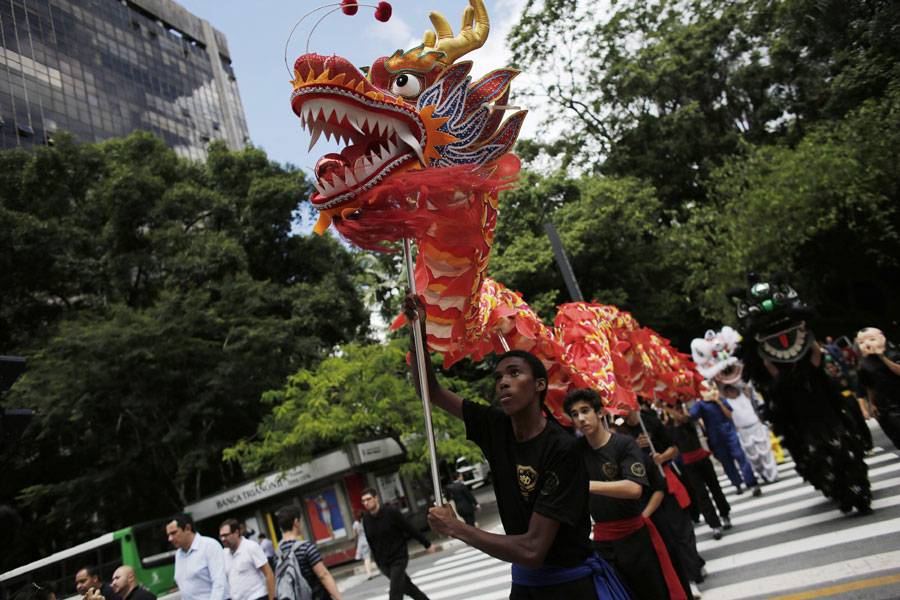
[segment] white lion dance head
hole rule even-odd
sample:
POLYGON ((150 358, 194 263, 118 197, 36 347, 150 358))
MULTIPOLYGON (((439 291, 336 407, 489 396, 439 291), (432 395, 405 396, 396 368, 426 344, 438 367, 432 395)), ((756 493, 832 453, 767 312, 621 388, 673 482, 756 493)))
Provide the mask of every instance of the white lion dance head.
POLYGON ((733 384, 739 381, 742 373, 743 365, 735 355, 740 339, 738 332, 729 326, 725 326, 718 332, 709 329, 703 337, 692 340, 691 347, 693 361, 697 364, 697 370, 705 378, 723 384, 733 384))

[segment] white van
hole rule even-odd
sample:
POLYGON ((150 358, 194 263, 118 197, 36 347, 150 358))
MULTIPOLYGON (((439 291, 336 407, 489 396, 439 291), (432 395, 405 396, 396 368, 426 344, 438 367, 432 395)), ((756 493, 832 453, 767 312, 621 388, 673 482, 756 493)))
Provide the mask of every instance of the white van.
POLYGON ((473 465, 468 462, 465 457, 459 457, 456 461, 455 470, 462 475, 463 481, 468 487, 473 489, 481 486, 491 481, 491 476, 489 464, 483 461, 473 465))

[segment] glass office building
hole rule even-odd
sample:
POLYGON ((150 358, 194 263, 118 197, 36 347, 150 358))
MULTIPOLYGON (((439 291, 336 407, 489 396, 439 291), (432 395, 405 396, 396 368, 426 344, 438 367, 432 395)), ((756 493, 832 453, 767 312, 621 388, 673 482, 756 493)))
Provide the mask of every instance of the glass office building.
POLYGON ((0 0, 0 149, 19 147, 31 150, 42 144, 52 144, 55 133, 70 130, 78 140, 98 142, 115 137, 125 137, 137 129, 153 132, 182 157, 204 160, 210 140, 224 139, 232 150, 243 148, 250 140, 225 37, 208 23, 169 0, 0 0))

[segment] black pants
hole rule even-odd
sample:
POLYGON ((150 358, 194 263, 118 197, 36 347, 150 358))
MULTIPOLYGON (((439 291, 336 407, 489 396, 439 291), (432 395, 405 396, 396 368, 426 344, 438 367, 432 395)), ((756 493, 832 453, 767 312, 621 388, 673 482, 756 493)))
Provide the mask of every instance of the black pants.
POLYGON ((406 572, 408 562, 408 558, 386 565, 378 564, 379 569, 390 581, 389 600, 402 600, 403 596, 407 595, 411 597, 415 600, 429 600, 427 596, 413 584, 406 572))
POLYGON ((720 514, 723 518, 728 516, 730 512, 730 506, 722 490, 711 461, 708 457, 701 460, 685 465, 683 471, 692 489, 700 511, 704 516, 707 524, 711 527, 721 527, 720 514), (719 514, 717 515, 710 498, 711 493, 719 514))
POLYGON ((475 527, 475 513, 473 512, 471 513, 459 513, 459 516, 463 518, 464 522, 469 525, 475 527))
POLYGON ((879 403, 875 406, 878 411, 877 421, 882 430, 898 449, 900 449, 900 406, 896 403, 886 403, 879 403))

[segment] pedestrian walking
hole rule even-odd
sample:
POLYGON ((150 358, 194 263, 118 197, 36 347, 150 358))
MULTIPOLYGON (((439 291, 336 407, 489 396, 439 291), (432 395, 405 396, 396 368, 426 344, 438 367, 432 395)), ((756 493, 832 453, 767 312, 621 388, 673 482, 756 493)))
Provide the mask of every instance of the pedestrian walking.
POLYGON ((195 532, 193 519, 188 515, 180 513, 171 517, 166 526, 168 541, 176 548, 174 577, 183 600, 227 600, 231 597, 225 567, 225 561, 220 544, 212 539, 195 532))
POLYGON ((371 567, 372 555, 370 546, 366 537, 365 530, 362 521, 366 513, 365 509, 360 509, 356 520, 353 524, 353 530, 357 540, 357 544, 355 558, 357 560, 363 560, 366 573, 368 579, 372 579, 373 575, 371 567))
MULTIPOLYGON (((276 555, 276 574, 282 571, 282 561, 290 562, 288 555, 294 555, 302 576, 311 590, 313 600, 343 600, 333 577, 325 565, 318 549, 314 543, 302 540, 302 524, 300 511, 293 503, 282 507, 276 513, 276 519, 283 536, 276 555)), ((276 577, 276 588, 278 582, 276 577)))
POLYGON ((777 463, 771 445, 769 429, 760 419, 757 413, 757 406, 751 398, 754 394, 749 386, 740 386, 727 383, 724 387, 724 392, 731 408, 731 419, 737 433, 741 447, 756 475, 765 482, 771 483, 777 481, 778 477, 777 463))
POLYGON ((261 547, 255 542, 242 536, 239 522, 235 519, 227 519, 220 525, 219 538, 224 547, 223 552, 232 600, 275 600, 275 586, 274 573, 261 547))
POLYGON ((416 600, 428 600, 427 596, 413 583, 405 571, 409 560, 407 544, 407 536, 414 538, 424 546, 429 554, 436 552, 434 546, 393 506, 381 504, 376 491, 370 487, 362 490, 361 499, 364 507, 368 512, 363 518, 363 527, 376 564, 390 582, 389 600, 400 600, 405 594, 416 600))
POLYGON ((480 505, 472 492, 464 482, 462 473, 454 472, 454 481, 449 487, 447 491, 450 498, 455 502, 457 515, 458 513, 468 525, 475 526, 475 513, 481 509, 480 505))

